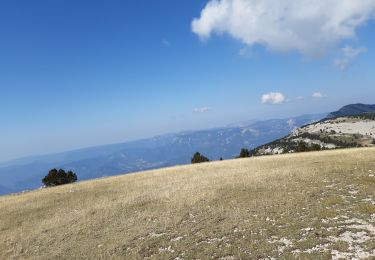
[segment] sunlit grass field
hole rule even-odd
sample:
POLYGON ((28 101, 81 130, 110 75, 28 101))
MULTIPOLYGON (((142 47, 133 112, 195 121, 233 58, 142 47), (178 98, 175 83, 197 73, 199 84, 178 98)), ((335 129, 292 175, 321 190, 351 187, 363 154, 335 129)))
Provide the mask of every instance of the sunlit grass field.
POLYGON ((375 259, 375 149, 371 148, 354 149, 259 157, 176 167, 79 183, 20 194, 0 197, 0 259, 148 259, 331 259, 346 258, 375 259))

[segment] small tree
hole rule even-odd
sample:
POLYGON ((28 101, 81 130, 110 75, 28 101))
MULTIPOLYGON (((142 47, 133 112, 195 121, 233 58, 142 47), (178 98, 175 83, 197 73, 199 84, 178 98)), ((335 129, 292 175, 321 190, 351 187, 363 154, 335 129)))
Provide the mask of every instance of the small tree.
POLYGON ((208 158, 202 155, 198 152, 196 152, 193 156, 191 160, 192 165, 193 164, 198 163, 208 162, 209 160, 208 158))
POLYGON ((62 185, 76 182, 77 180, 77 176, 74 172, 70 171, 66 172, 65 171, 61 169, 57 170, 58 169, 53 169, 49 171, 48 175, 45 176, 42 181, 44 184, 44 185, 48 187, 62 185))
POLYGON ((246 158, 251 156, 251 153, 249 149, 242 148, 240 152, 240 156, 239 154, 238 158, 246 158))
POLYGON ((298 143, 297 152, 304 152, 308 151, 308 147, 305 142, 301 141, 298 143))
POLYGON ((322 147, 318 144, 312 144, 310 148, 311 151, 318 151, 322 150, 322 147))

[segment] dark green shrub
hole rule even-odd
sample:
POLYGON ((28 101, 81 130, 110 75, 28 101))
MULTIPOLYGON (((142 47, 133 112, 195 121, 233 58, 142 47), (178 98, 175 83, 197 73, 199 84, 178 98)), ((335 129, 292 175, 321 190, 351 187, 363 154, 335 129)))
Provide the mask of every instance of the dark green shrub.
POLYGON ((193 156, 191 160, 192 165, 193 164, 198 163, 208 162, 209 160, 208 158, 202 155, 198 152, 196 152, 193 156))
POLYGON ((296 151, 299 152, 303 152, 307 151, 307 146, 305 142, 302 141, 301 140, 298 144, 296 151))
POLYGON ((249 149, 242 148, 240 152, 240 156, 239 154, 238 158, 246 158, 251 156, 251 153, 249 149))
POLYGON ((320 151, 322 149, 320 145, 318 144, 313 144, 310 146, 310 150, 313 151, 320 151))
POLYGON ((65 171, 61 169, 57 170, 58 169, 53 169, 49 171, 48 175, 44 177, 42 181, 44 185, 48 187, 62 185, 76 182, 77 180, 77 176, 74 172, 70 171, 66 172, 65 171))
POLYGON ((302 141, 301 140, 298 144, 297 149, 296 147, 296 152, 301 152, 316 151, 320 151, 322 149, 320 145, 318 144, 313 144, 309 145, 306 143, 302 141))

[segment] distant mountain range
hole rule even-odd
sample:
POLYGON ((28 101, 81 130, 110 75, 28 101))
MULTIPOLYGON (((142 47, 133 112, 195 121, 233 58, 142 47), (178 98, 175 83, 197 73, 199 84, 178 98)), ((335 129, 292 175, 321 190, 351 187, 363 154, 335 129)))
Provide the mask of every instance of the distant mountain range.
POLYGON ((213 160, 232 158, 238 155, 241 148, 253 148, 287 135, 296 128, 306 124, 320 120, 328 114, 318 114, 316 115, 305 115, 293 118, 277 119, 244 123, 220 128, 205 130, 184 132, 159 136, 152 138, 119 144, 103 146, 55 154, 18 159, 0 165, 0 194, 3 194, 38 188, 42 185, 41 180, 51 168, 61 168, 76 171, 79 180, 84 180, 157 168, 189 163, 193 153, 198 151, 213 160))

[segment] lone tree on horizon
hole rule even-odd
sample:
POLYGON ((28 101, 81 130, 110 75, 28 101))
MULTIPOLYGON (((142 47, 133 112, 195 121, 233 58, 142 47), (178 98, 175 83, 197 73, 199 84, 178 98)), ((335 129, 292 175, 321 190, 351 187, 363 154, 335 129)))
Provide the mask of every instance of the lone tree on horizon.
POLYGON ((77 180, 77 176, 74 172, 70 171, 66 172, 65 171, 61 169, 57 170, 58 169, 53 169, 49 171, 48 175, 43 178, 42 181, 45 186, 49 187, 67 184, 76 182, 77 180))
POLYGON ((193 156, 191 160, 192 165, 193 164, 198 163, 209 162, 209 159, 206 157, 202 155, 198 152, 196 152, 193 156))

